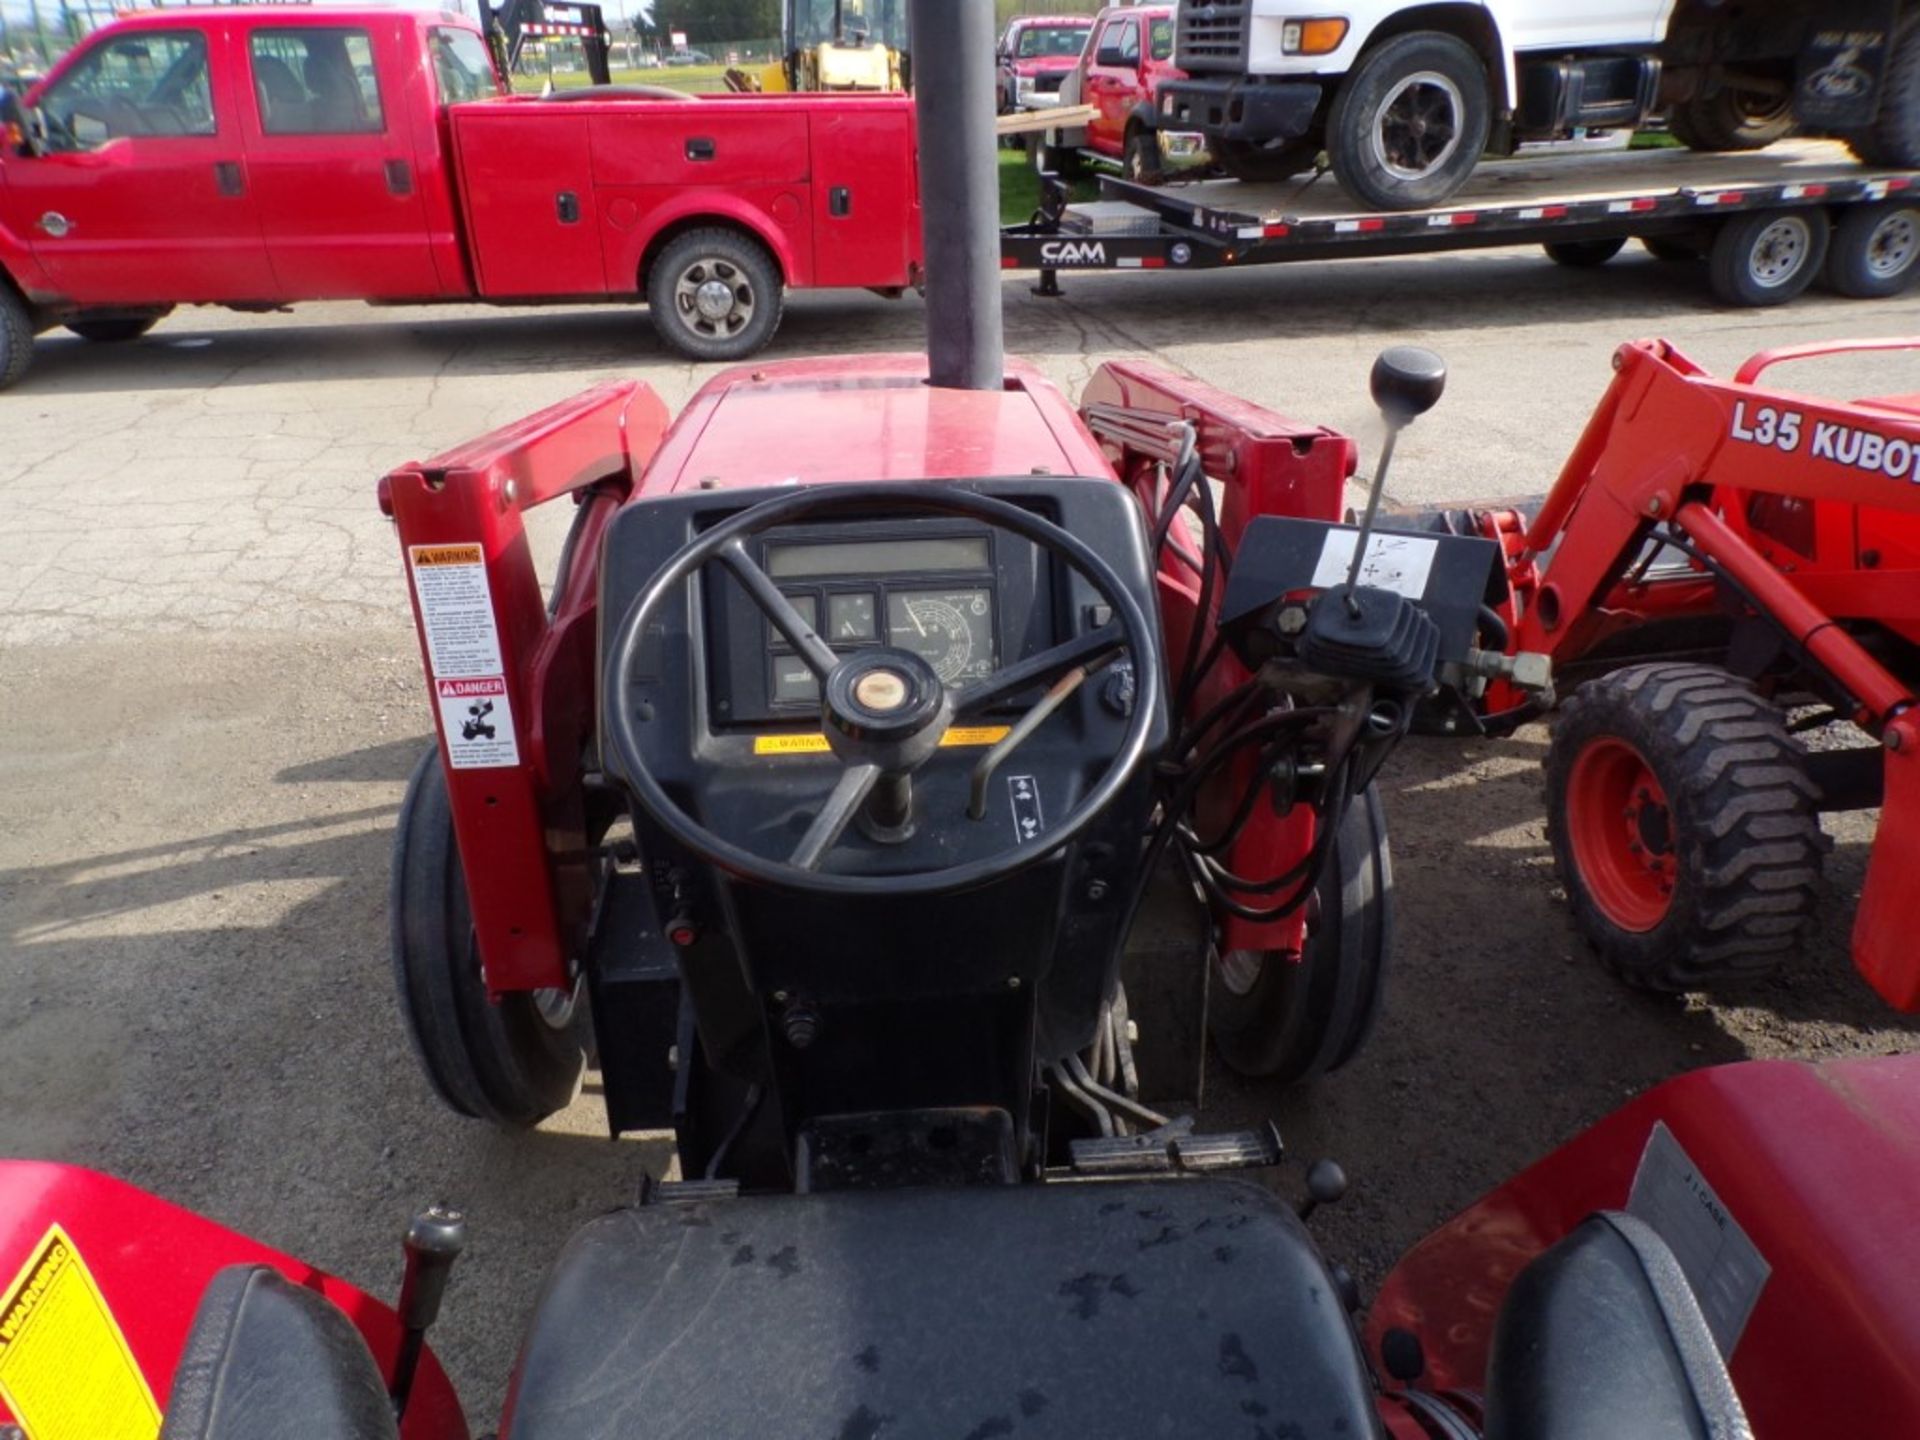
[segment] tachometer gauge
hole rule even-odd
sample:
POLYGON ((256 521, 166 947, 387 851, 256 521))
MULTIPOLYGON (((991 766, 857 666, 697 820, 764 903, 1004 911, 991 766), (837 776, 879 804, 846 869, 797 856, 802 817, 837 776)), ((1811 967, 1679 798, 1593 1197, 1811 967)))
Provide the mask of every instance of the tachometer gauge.
POLYGON ((990 592, 983 590, 895 593, 888 595, 889 644, 916 653, 929 662, 944 683, 954 687, 993 672, 993 637, 990 592))

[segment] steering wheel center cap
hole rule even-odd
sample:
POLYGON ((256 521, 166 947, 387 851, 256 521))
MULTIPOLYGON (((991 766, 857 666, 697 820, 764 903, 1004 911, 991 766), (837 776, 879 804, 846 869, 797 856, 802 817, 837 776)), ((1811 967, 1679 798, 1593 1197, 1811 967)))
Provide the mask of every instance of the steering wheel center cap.
POLYGON ((905 677, 890 669, 873 669, 860 676, 852 687, 853 696, 863 708, 876 713, 891 713, 906 705, 911 697, 911 690, 905 677))

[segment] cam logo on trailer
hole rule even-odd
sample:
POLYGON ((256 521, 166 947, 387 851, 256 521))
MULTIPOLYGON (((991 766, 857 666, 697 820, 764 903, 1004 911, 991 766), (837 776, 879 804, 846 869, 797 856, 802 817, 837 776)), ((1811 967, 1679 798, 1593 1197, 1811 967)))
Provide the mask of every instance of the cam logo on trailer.
POLYGON ((1072 266, 1104 266, 1107 262, 1107 253, 1103 242, 1082 240, 1078 241, 1054 241, 1043 244, 1041 248, 1041 257, 1043 264, 1053 267, 1072 266))
POLYGON ((70 1237, 56 1224, 35 1247, 26 1265, 0 1298, 0 1401, 28 1440, 156 1440, 162 1419, 154 1398, 99 1287, 70 1237))

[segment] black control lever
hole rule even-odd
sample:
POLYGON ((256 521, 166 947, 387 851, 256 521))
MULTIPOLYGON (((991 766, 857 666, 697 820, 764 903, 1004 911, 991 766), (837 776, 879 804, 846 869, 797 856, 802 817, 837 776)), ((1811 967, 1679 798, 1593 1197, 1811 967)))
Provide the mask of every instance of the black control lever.
POLYGON ((1350 614, 1357 619, 1361 613, 1355 592, 1366 555, 1400 431, 1435 405, 1444 393, 1447 373, 1443 358, 1420 347, 1398 346, 1384 351, 1377 357, 1370 376, 1370 393, 1386 425, 1385 439, 1354 548, 1346 585, 1346 603, 1350 614))
POLYGON ((1337 1204, 1344 1196, 1348 1187, 1348 1180, 1343 1168, 1329 1157, 1314 1161, 1306 1173, 1308 1197, 1300 1206, 1297 1213, 1302 1222, 1307 1222, 1320 1206, 1337 1204))
POLYGON ((452 1267, 466 1245, 466 1223, 460 1211, 437 1204, 415 1216, 404 1238, 405 1266, 397 1309, 403 1332, 389 1389, 396 1420, 403 1417, 422 1351, 426 1332, 437 1319, 452 1267))

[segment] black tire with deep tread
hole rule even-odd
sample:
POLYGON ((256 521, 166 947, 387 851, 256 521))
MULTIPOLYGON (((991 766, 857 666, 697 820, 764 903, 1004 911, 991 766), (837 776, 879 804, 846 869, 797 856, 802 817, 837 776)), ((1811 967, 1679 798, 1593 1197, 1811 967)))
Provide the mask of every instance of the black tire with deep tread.
POLYGON ((1790 103, 1775 113, 1754 117, 1741 104, 1741 92, 1733 87, 1725 87, 1708 95, 1699 95, 1674 107, 1667 120, 1670 133, 1690 149, 1703 153, 1753 151, 1762 149, 1793 134, 1795 126, 1790 103))
POLYGON ((33 318, 25 303, 4 278, 0 276, 0 391, 8 388, 24 376, 31 362, 34 340, 33 318))
POLYGON ((650 315, 657 333, 668 348, 694 361, 718 362, 743 360, 768 345, 783 318, 784 282, 779 265, 759 241, 736 229, 712 227, 687 231, 675 237, 656 256, 645 279, 650 315), (734 336, 719 338, 698 335, 679 320, 674 306, 673 287, 678 274, 702 255, 724 260, 745 274, 754 293, 755 312, 747 326, 734 336))
POLYGON ((1491 88, 1484 59, 1465 41, 1441 31, 1416 31, 1394 36, 1363 56, 1343 82, 1329 111, 1326 129, 1326 145, 1336 179, 1356 200, 1375 209, 1390 211, 1416 209, 1441 204, 1464 185, 1484 154, 1491 128, 1492 109, 1491 88), (1371 120, 1385 93, 1400 77, 1424 71, 1442 73, 1457 86, 1468 113, 1462 117, 1461 144, 1438 168, 1416 180, 1399 179, 1375 165, 1369 147, 1371 120))
POLYGON ((1127 132, 1123 150, 1122 169, 1124 177, 1132 182, 1150 187, 1156 187, 1164 183, 1165 178, 1157 134, 1144 126, 1136 125, 1127 132))
POLYGON ((1381 1006, 1392 939, 1392 871, 1384 810, 1374 785, 1348 806, 1317 889, 1317 919, 1310 929, 1304 954, 1297 964, 1269 954, 1249 992, 1238 996, 1216 981, 1210 988, 1207 1024, 1222 1059, 1239 1073, 1289 1084, 1302 1083, 1339 1069, 1358 1053, 1371 1032, 1381 1006))
POLYGON ((509 994, 498 1005, 489 1001, 483 979, 438 745, 427 750, 411 775, 394 839, 389 897, 392 964, 402 1015, 416 1054, 435 1092, 455 1112, 506 1127, 528 1127, 572 1102, 584 1071, 584 1051, 575 1027, 556 1029, 545 1021, 529 993, 509 994))
POLYGON ((1716 234, 1708 256, 1710 284, 1716 297, 1725 303, 1746 307, 1767 307, 1784 304, 1804 293, 1823 272, 1831 236, 1831 225, 1825 210, 1818 207, 1797 207, 1790 210, 1761 211, 1725 220, 1716 234), (1762 284, 1754 272, 1754 259, 1759 251, 1760 238, 1772 225, 1785 219, 1802 223, 1808 235, 1801 265, 1789 276, 1772 285, 1762 284))
POLYGON ((1818 791, 1782 713, 1745 681, 1715 666, 1675 662, 1638 665, 1613 672, 1582 687, 1562 708, 1546 759, 1548 838, 1579 929, 1608 967, 1634 986, 1663 992, 1695 990, 1764 976, 1797 949, 1822 894, 1822 860, 1828 845, 1818 821, 1818 791), (1567 791, 1575 759, 1586 745, 1606 736, 1632 743, 1652 769, 1668 797, 1676 880, 1670 907, 1657 927, 1640 934, 1619 928, 1600 911, 1581 879, 1571 849, 1567 791))
POLYGON ((1898 27, 1892 45, 1892 54, 1882 82, 1881 104, 1874 123, 1864 130, 1849 133, 1844 137, 1857 158, 1870 165, 1909 168, 1920 164, 1920 13, 1909 14, 1898 27))
POLYGON ((1545 242, 1542 249, 1557 264, 1570 268, 1582 269, 1595 268, 1605 264, 1619 254, 1626 244, 1625 236, 1597 239, 1554 242, 1545 242))
POLYGON ((1311 141, 1294 142, 1274 147, 1264 147, 1242 140, 1220 139, 1210 146, 1214 162, 1229 176, 1244 183, 1269 183, 1283 181, 1313 169, 1319 152, 1319 147, 1311 141))

